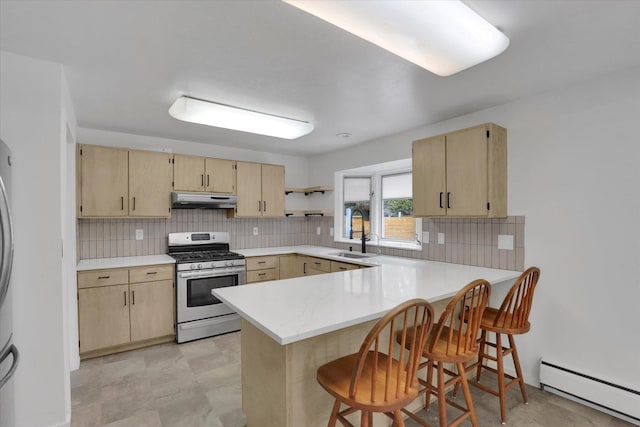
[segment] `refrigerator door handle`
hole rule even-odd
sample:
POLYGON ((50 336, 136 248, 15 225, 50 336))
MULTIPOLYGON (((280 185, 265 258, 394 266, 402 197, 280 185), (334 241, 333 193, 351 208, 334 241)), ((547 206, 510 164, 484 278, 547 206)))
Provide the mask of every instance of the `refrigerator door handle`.
POLYGON ((12 266, 14 245, 11 213, 9 209, 7 193, 2 179, 0 176, 0 230, 2 234, 2 240, 0 262, 1 262, 0 275, 0 308, 2 305, 8 292, 12 266))
POLYGON ((0 355, 0 363, 2 363, 10 354, 13 355, 13 362, 11 367, 4 377, 0 378, 0 389, 4 386, 14 374, 17 368, 19 359, 19 353, 16 347, 12 343, 10 346, 7 342, 7 345, 0 355))

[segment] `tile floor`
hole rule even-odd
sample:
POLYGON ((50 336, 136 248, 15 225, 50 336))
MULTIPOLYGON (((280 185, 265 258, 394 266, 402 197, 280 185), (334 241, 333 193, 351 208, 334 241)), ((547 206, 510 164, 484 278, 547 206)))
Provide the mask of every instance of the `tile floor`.
MULTIPOLYGON (((171 343, 80 362, 80 369, 71 373, 72 401, 71 427, 107 426, 119 427, 244 427, 245 419, 241 409, 240 365, 240 336, 238 332, 178 345, 171 343)), ((508 392, 508 425, 512 427, 627 427, 632 425, 595 410, 532 387, 528 387, 529 405, 522 404, 517 390, 513 389, 508 392)), ((497 398, 472 388, 474 403, 478 416, 479 426, 501 426, 499 419, 499 406, 497 398)), ((424 411, 419 414, 436 426, 436 406, 429 413, 424 411)), ((415 427, 420 425, 409 419, 406 427, 415 427)), ((471 422, 465 421, 460 426, 470 426, 471 422)), ((488 374, 486 379, 490 381, 492 376, 488 374)))

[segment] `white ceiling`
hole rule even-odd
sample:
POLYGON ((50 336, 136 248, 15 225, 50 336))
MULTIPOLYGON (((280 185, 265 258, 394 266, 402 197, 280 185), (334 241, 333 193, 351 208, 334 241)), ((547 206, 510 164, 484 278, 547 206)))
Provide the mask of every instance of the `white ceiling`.
POLYGON ((0 1, 0 49, 64 64, 79 126, 289 154, 312 155, 443 120, 624 69, 640 66, 640 1, 628 0, 505 1, 465 0, 467 4, 510 37, 510 47, 500 56, 448 78, 437 76, 329 24, 277 0, 212 1, 0 1), (174 100, 182 94, 315 123, 315 131, 294 141, 225 130, 177 121, 166 112, 174 100), (348 140, 335 135, 343 131, 353 134, 348 140))

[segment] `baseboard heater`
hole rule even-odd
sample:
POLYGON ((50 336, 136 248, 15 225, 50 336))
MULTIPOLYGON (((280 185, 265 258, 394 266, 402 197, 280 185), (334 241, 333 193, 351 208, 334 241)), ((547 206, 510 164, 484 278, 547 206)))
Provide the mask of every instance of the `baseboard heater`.
POLYGON ((542 389, 562 396, 599 410, 634 424, 640 426, 640 391, 606 381, 542 359, 540 366, 540 385, 542 389))

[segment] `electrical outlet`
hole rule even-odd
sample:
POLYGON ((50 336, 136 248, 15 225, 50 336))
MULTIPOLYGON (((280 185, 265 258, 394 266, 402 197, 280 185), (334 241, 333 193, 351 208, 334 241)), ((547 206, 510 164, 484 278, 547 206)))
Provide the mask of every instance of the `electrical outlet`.
POLYGON ((498 235, 498 249, 514 250, 514 236, 512 235, 498 235))
POLYGON ((422 236, 422 243, 424 244, 428 244, 429 242, 429 232, 427 231, 423 231, 422 236))
POLYGON ((332 227, 330 228, 329 229, 329 234, 330 236, 334 236, 334 228, 332 227))
POLYGON ((144 236, 143 229, 136 229, 135 232, 135 240, 143 240, 144 236))
POLYGON ((321 227, 318 226, 316 230, 316 233, 318 236, 321 235, 321 227))
POLYGON ((438 233, 438 244, 445 244, 445 233, 438 233))
POLYGON ((254 236, 258 236, 259 232, 259 231, 258 227, 253 227, 253 234, 254 236))

